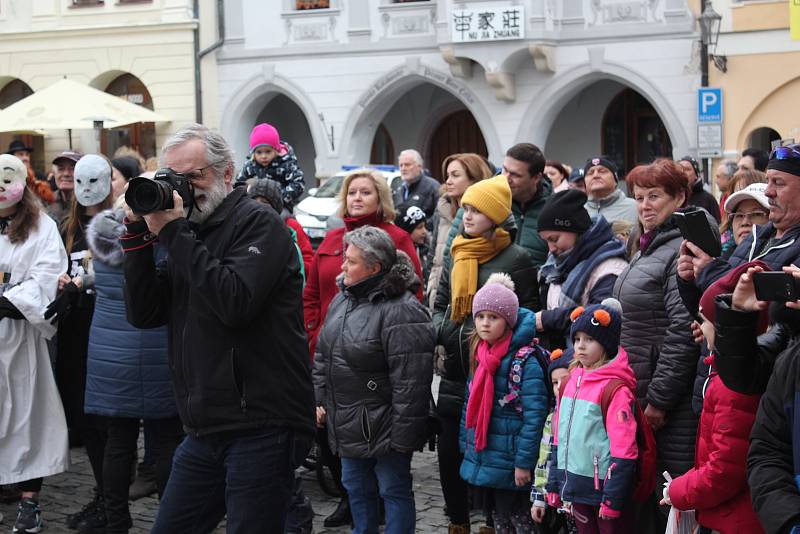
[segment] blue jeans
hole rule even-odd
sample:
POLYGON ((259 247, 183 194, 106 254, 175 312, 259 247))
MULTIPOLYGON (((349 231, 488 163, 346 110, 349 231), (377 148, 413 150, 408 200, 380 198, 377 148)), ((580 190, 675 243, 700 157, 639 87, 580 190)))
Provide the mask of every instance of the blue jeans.
POLYGON ((385 500, 386 524, 383 534, 414 534, 416 521, 414 496, 412 489, 411 463, 412 453, 402 453, 393 451, 385 455, 373 458, 342 458, 342 482, 348 494, 354 523, 353 534, 378 534, 378 508, 379 504, 378 493, 385 500))
POLYGON ((151 534, 201 534, 211 532, 228 512, 226 532, 230 534, 279 533, 283 531, 294 482, 294 470, 308 450, 312 438, 297 438, 294 432, 283 428, 265 428, 247 431, 225 432, 200 437, 188 435, 175 452, 172 469, 151 534))

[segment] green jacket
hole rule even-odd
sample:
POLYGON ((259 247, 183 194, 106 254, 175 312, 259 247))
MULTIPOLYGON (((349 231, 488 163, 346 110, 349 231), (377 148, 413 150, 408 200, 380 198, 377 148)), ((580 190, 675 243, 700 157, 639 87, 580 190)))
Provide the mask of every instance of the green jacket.
POLYGON ((530 251, 533 257, 534 265, 537 269, 546 262, 548 254, 548 248, 546 242, 539 237, 538 230, 538 218, 541 211, 548 198, 552 195, 552 186, 549 180, 542 178, 540 182, 541 187, 535 198, 524 206, 512 200, 512 212, 516 220, 517 232, 515 239, 515 243, 530 251))

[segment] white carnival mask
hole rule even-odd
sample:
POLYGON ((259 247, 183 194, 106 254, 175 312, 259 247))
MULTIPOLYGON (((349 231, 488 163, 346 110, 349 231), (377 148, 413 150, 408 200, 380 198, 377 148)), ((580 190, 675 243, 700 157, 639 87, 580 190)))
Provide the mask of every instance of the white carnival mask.
POLYGON ((112 172, 110 164, 101 156, 94 154, 86 154, 75 164, 74 174, 75 186, 74 193, 79 204, 86 207, 97 205, 107 198, 111 189, 111 176, 112 172))
POLYGON ((27 169, 24 163, 18 158, 12 155, 6 154, 0 155, 0 209, 5 209, 17 204, 22 198, 26 184, 27 174, 27 169))

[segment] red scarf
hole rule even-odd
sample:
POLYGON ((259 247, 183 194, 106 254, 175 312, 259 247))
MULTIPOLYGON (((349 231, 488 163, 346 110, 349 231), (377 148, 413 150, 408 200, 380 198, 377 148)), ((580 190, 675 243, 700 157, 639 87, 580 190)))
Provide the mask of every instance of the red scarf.
POLYGON ((362 226, 368 225, 378 227, 384 222, 381 215, 377 211, 372 213, 360 216, 352 217, 346 217, 343 219, 347 231, 351 231, 362 226))
POLYGON ((470 385, 469 396, 466 413, 466 428, 475 428, 475 449, 477 453, 486 447, 487 429, 491 415, 494 399, 494 385, 493 381, 494 375, 501 361, 508 351, 511 341, 512 333, 508 332, 503 338, 491 346, 484 339, 479 342, 476 352, 476 359, 478 363, 473 380, 470 385))

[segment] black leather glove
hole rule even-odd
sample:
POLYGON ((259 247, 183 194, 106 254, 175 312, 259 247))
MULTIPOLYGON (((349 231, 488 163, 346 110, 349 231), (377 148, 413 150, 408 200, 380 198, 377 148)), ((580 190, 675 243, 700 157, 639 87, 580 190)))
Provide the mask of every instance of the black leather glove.
POLYGON ((56 324, 58 320, 64 317, 68 314, 80 291, 80 290, 73 282, 69 282, 48 306, 44 315, 44 319, 51 319, 51 324, 56 324))
POLYGON ((13 319, 24 319, 23 315, 16 306, 9 301, 6 297, 0 297, 0 319, 6 318, 13 319))

